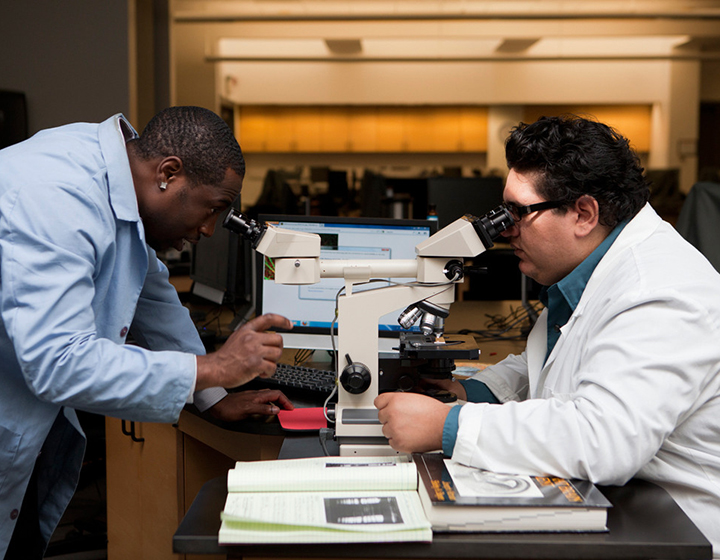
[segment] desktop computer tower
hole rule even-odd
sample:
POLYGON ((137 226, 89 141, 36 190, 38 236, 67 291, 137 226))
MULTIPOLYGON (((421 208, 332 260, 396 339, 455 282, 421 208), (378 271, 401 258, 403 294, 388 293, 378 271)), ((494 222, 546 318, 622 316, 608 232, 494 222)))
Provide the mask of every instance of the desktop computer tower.
POLYGON ((25 94, 20 92, 4 91, 0 91, 0 149, 27 139, 28 135, 27 107, 25 94))

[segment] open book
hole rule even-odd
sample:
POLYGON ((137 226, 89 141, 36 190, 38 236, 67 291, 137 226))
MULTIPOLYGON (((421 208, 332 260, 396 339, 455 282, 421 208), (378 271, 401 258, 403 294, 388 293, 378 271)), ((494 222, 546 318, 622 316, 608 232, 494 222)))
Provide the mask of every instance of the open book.
POLYGON ((608 501, 593 484, 587 481, 568 480, 560 478, 500 474, 464 466, 445 458, 439 453, 413 454, 413 460, 417 463, 420 480, 418 492, 434 531, 441 532, 517 532, 560 531, 589 532, 606 531, 608 501))
POLYGON ((228 497, 223 511, 219 539, 219 544, 272 543, 385 542, 432 541, 432 530, 421 505, 417 491, 417 471, 414 463, 401 457, 324 457, 267 461, 239 462, 228 474, 228 497))

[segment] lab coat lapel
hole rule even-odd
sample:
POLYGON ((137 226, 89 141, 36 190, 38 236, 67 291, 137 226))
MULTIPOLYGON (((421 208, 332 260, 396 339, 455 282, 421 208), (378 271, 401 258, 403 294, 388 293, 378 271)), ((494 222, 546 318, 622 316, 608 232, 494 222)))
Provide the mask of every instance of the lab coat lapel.
POLYGON ((644 208, 628 223, 604 256, 600 261, 588 282, 576 310, 583 310, 591 299, 606 276, 611 272, 614 261, 630 247, 637 245, 650 236, 661 224, 662 220, 650 205, 646 204, 644 208))
POLYGON ((562 356, 562 360, 569 360, 571 353, 563 347, 568 344, 573 344, 573 324, 581 319, 581 311, 578 306, 565 325, 560 328, 560 335, 546 361, 541 366, 540 374, 538 375, 537 382, 533 389, 534 394, 540 398, 546 398, 548 390, 554 394, 558 389, 556 385, 560 369, 564 365, 559 363, 558 368, 553 368, 555 362, 558 356, 562 356), (549 377, 551 371, 555 371, 553 375, 549 377))
POLYGON ((547 349, 547 310, 544 309, 538 319, 528 338, 526 349, 528 372, 529 394, 530 398, 536 398, 537 392, 543 370, 543 366, 547 349))

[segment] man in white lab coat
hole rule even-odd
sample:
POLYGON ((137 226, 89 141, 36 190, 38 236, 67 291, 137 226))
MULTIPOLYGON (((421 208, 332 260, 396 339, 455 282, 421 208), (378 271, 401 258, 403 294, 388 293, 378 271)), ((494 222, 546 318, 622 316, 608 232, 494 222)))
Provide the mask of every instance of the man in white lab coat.
POLYGON ((509 357, 465 382, 447 381, 444 385, 472 404, 452 408, 419 394, 385 393, 375 400, 383 430, 393 448, 407 452, 440 449, 461 463, 495 471, 580 478, 607 485, 621 485, 634 477, 649 480, 665 488, 720 552, 720 276, 707 261, 647 204, 649 194, 639 161, 626 140, 604 124, 568 115, 514 128, 505 146, 509 172, 503 197, 516 222, 504 234, 520 260, 520 270, 546 287, 541 297, 546 307, 530 334, 525 352, 509 357))

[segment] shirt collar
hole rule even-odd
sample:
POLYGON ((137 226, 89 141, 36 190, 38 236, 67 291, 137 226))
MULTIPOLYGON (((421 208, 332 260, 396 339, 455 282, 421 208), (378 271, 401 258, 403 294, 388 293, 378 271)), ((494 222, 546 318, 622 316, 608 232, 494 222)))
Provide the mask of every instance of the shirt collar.
POLYGON ((125 142, 131 139, 138 138, 138 134, 122 114, 117 114, 100 124, 98 134, 100 146, 107 169, 109 197, 110 203, 117 218, 128 221, 140 221, 136 195, 125 142))
POLYGON ((541 291, 541 300, 543 304, 547 306, 550 294, 556 297, 559 295, 563 298, 573 312, 578 304, 588 282, 597 265, 606 253, 628 222, 627 220, 618 224, 595 250, 578 265, 572 272, 555 284, 541 291))

